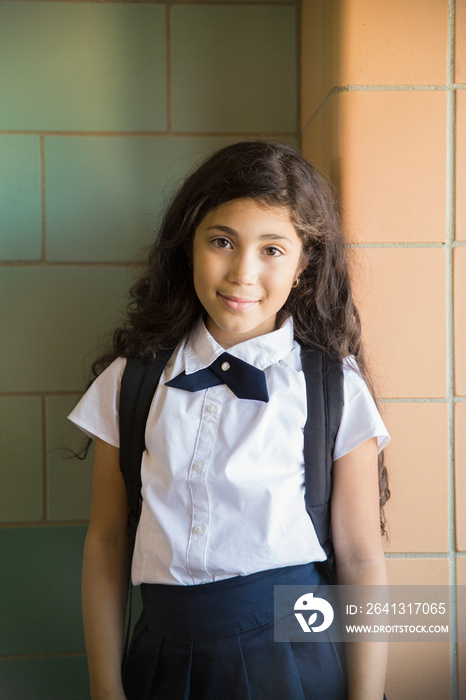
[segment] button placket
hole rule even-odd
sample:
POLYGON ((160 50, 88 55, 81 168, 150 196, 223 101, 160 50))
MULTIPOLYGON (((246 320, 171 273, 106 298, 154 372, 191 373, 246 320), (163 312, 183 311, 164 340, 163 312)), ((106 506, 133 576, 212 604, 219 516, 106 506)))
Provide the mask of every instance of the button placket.
POLYGON ((210 508, 207 479, 208 475, 208 465, 214 448, 222 402, 226 389, 224 385, 209 388, 206 392, 195 451, 192 460, 188 479, 192 502, 191 535, 189 539, 187 551, 187 567, 196 582, 205 582, 210 580, 207 568, 206 557, 206 552, 210 520, 210 508))

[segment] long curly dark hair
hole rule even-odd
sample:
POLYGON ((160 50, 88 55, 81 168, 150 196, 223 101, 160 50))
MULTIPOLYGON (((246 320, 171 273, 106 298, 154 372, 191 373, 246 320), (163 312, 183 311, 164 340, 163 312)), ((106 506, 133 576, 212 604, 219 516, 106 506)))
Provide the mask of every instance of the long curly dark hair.
MULTIPOLYGON (((292 289, 280 314, 293 316, 296 339, 304 346, 319 349, 341 360, 350 354, 355 356, 359 369, 371 388, 362 347, 359 315, 352 297, 348 259, 348 248, 343 234, 336 196, 333 187, 318 170, 293 148, 281 143, 260 140, 241 142, 225 147, 210 157, 188 176, 168 206, 157 237, 150 251, 147 267, 130 292, 131 299, 125 323, 114 332, 112 350, 93 364, 95 375, 118 356, 140 356, 152 361, 158 349, 175 347, 193 328, 203 311, 194 289, 191 265, 191 253, 195 230, 207 213, 221 204, 239 198, 250 198, 265 205, 287 207, 293 224, 302 242, 304 258, 307 264, 300 276, 300 283, 292 289)), ((382 455, 379 455, 379 478, 381 529, 385 534, 384 505, 389 497, 387 474, 382 455)))

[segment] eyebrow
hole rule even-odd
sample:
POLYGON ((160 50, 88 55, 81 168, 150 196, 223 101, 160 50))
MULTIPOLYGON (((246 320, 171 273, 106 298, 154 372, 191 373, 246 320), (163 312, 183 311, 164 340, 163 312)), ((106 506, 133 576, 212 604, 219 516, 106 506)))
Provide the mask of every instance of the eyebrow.
MULTIPOLYGON (((237 231, 227 226, 221 225, 212 225, 205 230, 209 231, 212 230, 216 230, 221 231, 229 235, 234 237, 238 237, 239 235, 237 231)), ((278 240, 283 240, 288 241, 291 245, 292 241, 288 237, 283 235, 272 233, 265 233, 257 237, 261 240, 271 240, 269 241, 278 240)))

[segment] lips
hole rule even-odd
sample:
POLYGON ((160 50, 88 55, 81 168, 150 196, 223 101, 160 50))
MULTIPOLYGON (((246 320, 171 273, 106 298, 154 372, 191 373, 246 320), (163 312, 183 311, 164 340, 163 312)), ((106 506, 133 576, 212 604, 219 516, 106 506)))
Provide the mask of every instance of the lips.
POLYGON ((227 308, 240 311, 247 310, 251 308, 258 303, 257 300, 253 300, 231 296, 226 296, 219 293, 219 297, 220 297, 227 308))

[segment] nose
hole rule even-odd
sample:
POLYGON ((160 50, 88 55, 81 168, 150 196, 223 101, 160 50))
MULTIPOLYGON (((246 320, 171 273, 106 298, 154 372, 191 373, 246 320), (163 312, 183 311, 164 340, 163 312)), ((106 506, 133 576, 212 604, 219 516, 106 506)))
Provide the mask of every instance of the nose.
POLYGON ((230 268, 228 274, 228 278, 230 282, 241 285, 252 285, 256 283, 257 279, 257 265, 253 254, 246 251, 237 251, 236 255, 232 259, 230 268))

